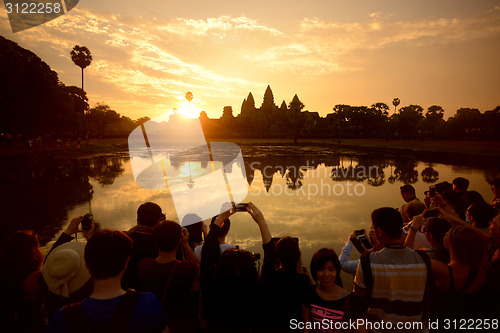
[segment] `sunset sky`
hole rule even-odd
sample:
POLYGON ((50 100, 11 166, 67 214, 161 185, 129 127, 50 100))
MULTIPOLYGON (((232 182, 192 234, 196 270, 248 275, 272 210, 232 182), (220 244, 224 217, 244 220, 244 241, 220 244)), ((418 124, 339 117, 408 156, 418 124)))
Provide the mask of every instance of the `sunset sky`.
POLYGON ((500 105, 500 0, 323 0, 255 1, 199 0, 171 1, 164 0, 136 1, 80 0, 79 4, 68 13, 46 24, 17 33, 12 33, 5 9, 0 10, 0 34, 37 54, 55 70, 66 85, 81 85, 80 69, 72 63, 69 54, 74 45, 86 45, 93 54, 93 62, 85 71, 85 85, 91 107, 102 101, 118 112, 134 119, 144 116, 154 117, 176 108, 187 108, 185 93, 190 90, 195 96, 189 109, 194 116, 204 109, 210 117, 221 117, 223 106, 232 105, 235 116, 239 113, 242 101, 251 91, 259 108, 266 86, 271 84, 276 104, 288 103, 296 93, 308 110, 318 112, 324 117, 336 104, 369 105, 380 101, 392 105, 393 98, 400 97, 401 105, 418 104, 426 109, 435 103, 445 108, 445 118, 454 114, 458 107, 474 107, 483 112, 500 105))

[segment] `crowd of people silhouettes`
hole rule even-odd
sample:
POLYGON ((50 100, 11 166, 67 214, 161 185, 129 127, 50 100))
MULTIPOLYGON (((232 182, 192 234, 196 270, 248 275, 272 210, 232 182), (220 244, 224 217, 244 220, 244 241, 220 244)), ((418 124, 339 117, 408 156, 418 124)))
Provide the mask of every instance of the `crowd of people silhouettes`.
POLYGON ((493 199, 488 204, 477 191, 468 191, 469 180, 458 177, 451 183, 443 182, 430 187, 421 201, 411 185, 401 185, 401 195, 405 203, 398 209, 383 207, 371 212, 371 231, 354 230, 339 255, 332 249, 320 248, 312 256, 309 272, 302 264, 298 239, 291 237, 273 238, 263 214, 252 202, 246 203, 246 210, 259 229, 264 253, 262 269, 257 268, 259 256, 226 242, 231 223, 230 218, 236 211, 234 205, 223 206, 219 215, 212 218, 208 229, 202 220, 184 229, 179 223, 166 219, 160 206, 151 202, 142 203, 137 211, 137 225, 128 231, 96 230, 94 222, 82 228, 83 216, 72 219, 44 259, 36 234, 28 230, 16 231, 3 245, 0 255, 1 316, 3 325, 10 332, 285 332, 293 331, 318 332, 452 331, 460 329, 460 320, 480 319, 483 330, 498 330, 500 309, 500 178, 492 182, 493 199), (355 280, 352 292, 344 289, 341 277, 342 270, 355 280), (77 232, 82 232, 88 242, 73 241, 77 232), (360 252, 360 259, 350 259, 353 247, 360 252))

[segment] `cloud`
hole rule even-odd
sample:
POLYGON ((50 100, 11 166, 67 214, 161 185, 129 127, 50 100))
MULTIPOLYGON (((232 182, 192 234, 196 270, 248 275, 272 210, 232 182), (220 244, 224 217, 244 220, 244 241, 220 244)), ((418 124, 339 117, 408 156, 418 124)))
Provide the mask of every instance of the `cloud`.
POLYGON ((244 16, 236 17, 232 18, 228 16, 222 16, 215 18, 208 18, 204 20, 199 20, 179 18, 167 22, 157 29, 181 35, 196 36, 205 36, 209 34, 215 35, 222 38, 226 36, 228 33, 236 31, 256 31, 265 32, 275 36, 282 36, 283 33, 273 28, 258 24, 256 20, 250 19, 244 16))
MULTIPOLYGON (((293 81, 308 85, 315 80, 335 74, 362 72, 367 64, 366 57, 373 52, 382 52, 391 48, 418 47, 466 42, 500 35, 500 6, 491 10, 461 18, 436 17, 403 21, 392 13, 380 12, 367 13, 365 19, 352 22, 339 22, 311 17, 303 18, 285 33, 272 26, 262 24, 258 20, 244 16, 220 16, 201 19, 179 18, 163 20, 114 14, 107 15, 77 7, 67 14, 44 25, 15 35, 17 41, 24 47, 34 51, 58 72, 62 81, 68 85, 80 83, 79 72, 69 58, 70 49, 76 44, 88 46, 95 59, 85 73, 90 100, 98 99, 109 104, 119 112, 124 112, 110 103, 114 102, 126 108, 124 113, 134 118, 144 115, 155 116, 159 109, 177 106, 188 89, 196 94, 192 105, 208 111, 211 117, 222 111, 222 105, 238 106, 249 91, 260 92, 272 81, 287 87, 293 81)), ((2 31, 6 30, 8 20, 2 18, 0 25, 2 31)))
POLYGON ((486 37, 491 37, 500 34, 500 10, 494 10, 463 18, 431 18, 409 21, 397 21, 393 15, 378 13, 370 13, 371 20, 362 22, 342 23, 321 20, 317 18, 304 18, 300 25, 300 35, 310 49, 316 48, 330 54, 339 54, 361 49, 376 49, 401 44, 418 43, 419 46, 438 43, 461 42, 486 37))
MULTIPOLYGON (((158 100, 163 99, 161 105, 175 107, 179 100, 183 100, 186 90, 196 90, 197 103, 200 108, 208 105, 216 98, 234 98, 247 94, 249 86, 262 86, 244 79, 241 75, 229 75, 210 69, 210 61, 201 64, 190 57, 194 54, 217 59, 222 49, 214 50, 197 41, 185 40, 186 35, 203 39, 210 46, 208 39, 218 39, 251 32, 276 36, 280 35, 280 31, 260 25, 254 20, 243 17, 232 18, 225 16, 203 20, 177 19, 166 21, 157 21, 152 26, 147 19, 118 16, 106 16, 83 9, 76 8, 69 13, 36 29, 32 29, 20 36, 19 40, 30 49, 44 49, 48 55, 69 58, 68 53, 75 44, 86 45, 92 52, 94 61, 86 71, 87 78, 113 87, 119 96, 109 96, 108 100, 133 97, 142 102, 145 109, 151 104, 151 109, 156 109, 158 100)), ((74 73, 71 61, 65 59, 65 67, 58 63, 55 69, 60 73, 74 73)), ((100 96, 89 89, 90 97, 100 96)))

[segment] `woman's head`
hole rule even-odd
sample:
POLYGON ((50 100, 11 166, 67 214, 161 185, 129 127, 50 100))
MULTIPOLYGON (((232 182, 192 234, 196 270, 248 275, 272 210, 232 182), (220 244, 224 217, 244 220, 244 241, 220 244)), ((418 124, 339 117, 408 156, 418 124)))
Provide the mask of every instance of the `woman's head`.
POLYGON ((317 283, 321 284, 325 284, 333 283, 337 285, 342 287, 342 283, 340 275, 340 263, 338 258, 334 250, 325 248, 322 248, 316 252, 313 256, 311 260, 311 264, 310 268, 312 277, 317 283))
POLYGON ((277 257, 281 264, 281 265, 286 272, 293 272, 296 270, 297 264, 300 260, 301 254, 298 244, 297 239, 287 236, 282 238, 277 242, 276 247, 276 253, 277 257))
MULTIPOLYGON (((230 224, 231 226, 230 220, 228 217, 224 222, 223 224, 218 231, 217 236, 219 238, 226 237, 230 229, 230 224)), ((210 228, 214 224, 217 218, 217 216, 213 216, 210 223, 210 228)))
POLYGON ((462 226, 455 226, 446 233, 444 240, 444 244, 446 248, 451 254, 452 260, 455 259, 461 263, 467 265, 474 267, 478 267, 482 261, 487 249, 487 245, 482 236, 476 230, 462 226))
POLYGON ((21 278, 24 278, 34 271, 40 269, 43 262, 43 254, 40 249, 39 244, 38 237, 32 230, 20 230, 11 235, 5 242, 0 255, 0 263, 1 269, 10 271, 21 278))
POLYGON ((255 258, 250 252, 238 249, 227 249, 221 256, 220 265, 218 271, 218 275, 219 281, 223 282, 224 281, 231 284, 250 283, 256 283, 258 279, 258 274, 255 265, 255 258))

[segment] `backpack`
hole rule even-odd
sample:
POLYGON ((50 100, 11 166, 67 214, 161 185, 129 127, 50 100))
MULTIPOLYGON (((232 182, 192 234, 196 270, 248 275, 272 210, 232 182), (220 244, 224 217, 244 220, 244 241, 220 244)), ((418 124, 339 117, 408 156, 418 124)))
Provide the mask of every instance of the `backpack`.
MULTIPOLYGON (((122 333, 129 332, 130 325, 129 325, 132 314, 141 292, 133 290, 127 290, 119 304, 113 316, 107 325, 105 332, 114 333, 122 333)), ((87 333, 94 332, 83 309, 81 302, 70 304, 64 307, 64 313, 67 319, 70 333, 87 333)))

